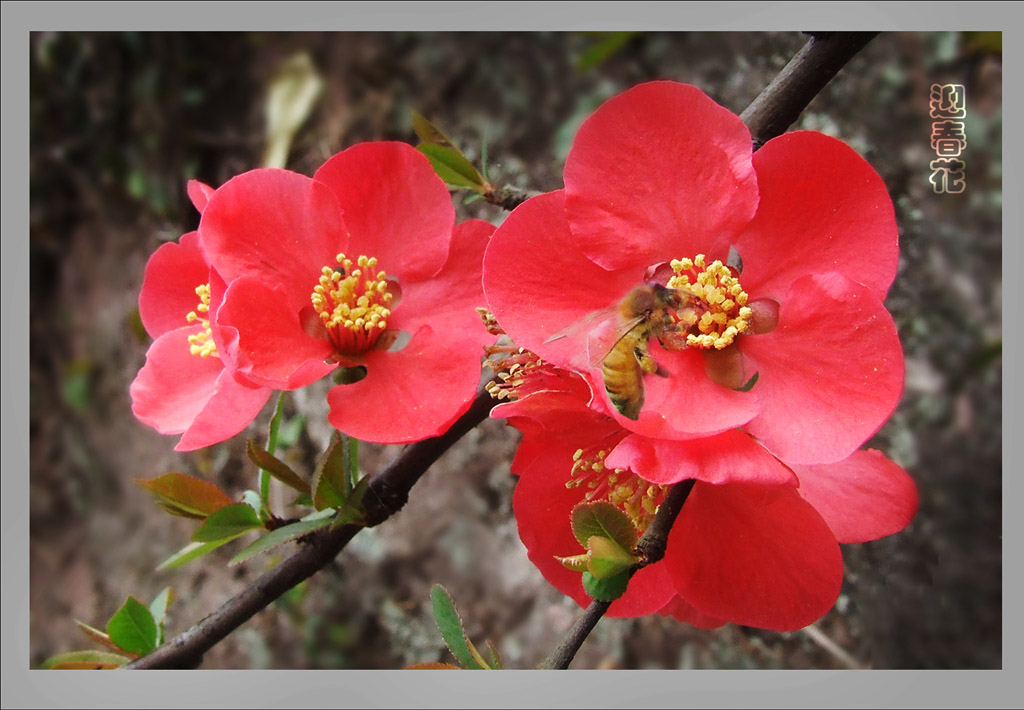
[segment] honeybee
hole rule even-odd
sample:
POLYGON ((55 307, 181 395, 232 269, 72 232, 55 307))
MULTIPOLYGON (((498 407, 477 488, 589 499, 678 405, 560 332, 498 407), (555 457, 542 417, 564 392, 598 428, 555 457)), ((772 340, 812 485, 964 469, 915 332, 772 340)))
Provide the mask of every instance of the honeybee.
POLYGON ((593 333, 606 318, 617 316, 618 324, 610 333, 610 339, 603 339, 604 344, 590 347, 591 356, 588 366, 592 369, 600 362, 603 381, 611 402, 622 415, 632 420, 637 420, 645 399, 643 376, 649 372, 667 377, 667 372, 656 363, 649 350, 649 340, 656 337, 668 348, 677 350, 686 346, 686 334, 678 329, 678 321, 673 315, 684 306, 684 297, 679 291, 654 283, 635 288, 618 304, 591 314, 550 337, 546 343, 587 331, 593 333))

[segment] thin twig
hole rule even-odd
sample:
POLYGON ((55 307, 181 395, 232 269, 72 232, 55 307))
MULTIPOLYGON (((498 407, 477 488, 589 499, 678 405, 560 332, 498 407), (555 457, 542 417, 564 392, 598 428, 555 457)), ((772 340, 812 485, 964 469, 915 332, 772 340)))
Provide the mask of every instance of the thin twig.
POLYGON ((501 188, 495 188, 484 193, 483 197, 485 201, 508 211, 511 211, 531 197, 540 193, 534 193, 523 190, 510 185, 507 185, 501 188))
MULTIPOLYGON (((856 53, 878 33, 816 33, 740 116, 752 134, 754 152, 770 139, 782 134, 795 121, 810 102, 856 53)), ((668 534, 695 482, 689 479, 674 485, 638 545, 645 558, 633 571, 663 559, 668 534)), ((538 667, 542 669, 566 669, 583 643, 610 606, 609 602, 594 601, 576 621, 556 648, 538 667)))
MULTIPOLYGON (((345 546, 363 528, 353 525, 346 525, 334 530, 327 529, 311 535, 306 545, 221 606, 218 610, 169 642, 124 667, 128 669, 176 669, 195 668, 201 663, 204 653, 249 619, 284 593, 332 562, 345 546)), ((481 390, 469 410, 443 435, 408 445, 401 455, 376 476, 370 485, 364 498, 368 526, 377 525, 398 511, 407 502, 410 489, 438 458, 463 435, 487 418, 494 401, 486 390, 481 390)))
MULTIPOLYGON (((664 557, 668 535, 686 500, 695 484, 695 480, 689 479, 673 485, 663 502, 659 507, 654 519, 636 545, 642 556, 642 561, 630 572, 630 576, 643 567, 658 562, 664 557)), ((544 669, 566 669, 590 633, 612 603, 594 600, 577 620, 554 650, 537 668, 544 669)))

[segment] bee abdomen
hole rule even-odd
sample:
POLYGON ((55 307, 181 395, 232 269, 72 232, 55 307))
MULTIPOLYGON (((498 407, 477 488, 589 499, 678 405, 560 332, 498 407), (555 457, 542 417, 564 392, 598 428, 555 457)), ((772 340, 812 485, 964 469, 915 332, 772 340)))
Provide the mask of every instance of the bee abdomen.
POLYGON ((644 401, 643 372, 633 352, 634 345, 625 337, 602 361, 602 374, 606 390, 612 403, 623 416, 633 420, 637 420, 644 401))

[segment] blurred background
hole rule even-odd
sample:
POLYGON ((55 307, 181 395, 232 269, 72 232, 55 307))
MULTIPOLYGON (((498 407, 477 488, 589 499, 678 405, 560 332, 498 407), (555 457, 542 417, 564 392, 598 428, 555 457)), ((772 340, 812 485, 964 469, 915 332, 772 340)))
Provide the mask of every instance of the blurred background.
MULTIPOLYGON (((562 188, 561 171, 576 128, 604 99, 642 81, 666 78, 694 84, 739 114, 808 39, 799 33, 205 33, 34 33, 31 38, 30 309, 30 544, 31 666, 55 653, 91 647, 75 628, 74 618, 101 628, 130 593, 147 602, 166 586, 174 588, 167 637, 188 629, 289 552, 288 546, 229 569, 225 562, 245 544, 237 541, 186 567, 155 573, 158 564, 187 543, 194 524, 162 513, 131 479, 182 470, 214 481, 234 495, 255 486, 255 471, 244 455, 245 438, 265 439, 269 409, 245 434, 211 449, 184 455, 172 451, 178 437, 163 437, 134 420, 127 392, 149 345, 136 306, 146 260, 160 244, 196 227, 199 218, 184 193, 187 178, 215 185, 270 159, 309 176, 331 155, 359 141, 389 139, 416 143, 410 112, 417 109, 446 131, 477 165, 485 144, 492 182, 541 191, 562 188), (268 101, 296 127, 267 124, 268 101)), ((887 301, 900 330, 907 361, 906 393, 890 422, 870 442, 906 468, 918 483, 921 509, 908 529, 883 540, 844 547, 845 581, 836 608, 806 631, 779 633, 734 626, 704 632, 665 618, 603 619, 573 663, 576 668, 994 668, 1002 666, 1001 39, 1000 33, 882 33, 848 65, 802 114, 797 127, 822 131, 847 141, 881 173, 894 200, 901 238, 900 269, 887 301), (933 158, 928 93, 931 83, 964 84, 967 106, 966 191, 935 195, 928 179, 933 158)), ((284 596, 208 653, 203 668, 398 668, 411 663, 450 660, 430 613, 429 588, 441 582, 453 595, 472 639, 494 641, 509 667, 531 668, 547 655, 581 611, 547 584, 526 558, 511 511, 510 461, 519 435, 490 420, 453 447, 416 486, 406 507, 385 525, 360 533, 334 564, 284 596)), ((306 472, 329 437, 323 383, 287 397, 284 458, 306 472)), ((504 211, 455 195, 460 214, 501 222, 504 211)), ((364 446, 363 468, 375 472, 401 448, 364 446)))

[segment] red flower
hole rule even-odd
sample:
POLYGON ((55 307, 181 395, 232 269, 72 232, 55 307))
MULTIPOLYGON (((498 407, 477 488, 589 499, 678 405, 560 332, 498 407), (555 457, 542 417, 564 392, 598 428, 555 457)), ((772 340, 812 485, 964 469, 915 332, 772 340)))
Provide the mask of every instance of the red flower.
POLYGON ((619 367, 637 368, 645 398, 637 416, 631 416, 618 392, 618 412, 604 387, 597 387, 599 397, 622 426, 647 438, 688 439, 721 433, 742 425, 771 451, 788 462, 824 463, 844 460, 890 416, 903 390, 903 357, 894 323, 881 302, 895 275, 898 251, 893 208, 882 181, 869 165, 841 141, 813 132, 796 132, 776 138, 752 155, 750 134, 739 118, 690 85, 654 81, 634 88, 606 102, 581 127, 565 166, 565 190, 537 196, 517 208, 495 232, 484 259, 484 288, 490 308, 512 340, 555 365, 589 372, 600 383, 602 361, 617 333, 615 320, 586 320, 597 312, 626 304, 617 319, 647 313, 635 339, 621 348, 619 367), (670 287, 679 300, 645 311, 626 300, 639 287, 652 282, 670 287), (742 259, 742 269, 725 267, 732 246, 742 259), (757 379, 750 392, 737 389, 756 373, 757 379))
POLYGON ((203 215, 199 230, 204 251, 228 284, 217 318, 233 361, 246 377, 276 389, 295 389, 311 383, 340 366, 365 369, 364 379, 329 390, 330 420, 335 427, 357 438, 382 443, 404 443, 439 434, 470 406, 479 381, 481 346, 490 340, 474 309, 483 303, 480 276, 482 253, 493 227, 479 219, 454 226, 455 215, 448 190, 422 154, 402 143, 365 143, 334 156, 310 178, 286 170, 260 169, 236 177, 217 190, 203 215))
POLYGON ((586 405, 591 393, 583 378, 542 365, 519 379, 518 400, 497 406, 493 416, 504 417, 524 434, 511 469, 520 476, 513 502, 521 537, 532 560, 551 583, 582 605, 590 603, 578 572, 566 568, 558 559, 582 553, 569 525, 571 509, 582 502, 610 501, 628 515, 642 534, 668 491, 661 481, 678 480, 682 470, 697 481, 671 531, 664 560, 641 569, 631 580, 625 595, 610 605, 612 616, 636 616, 660 612, 708 629, 729 622, 777 630, 795 630, 815 621, 834 605, 842 580, 842 560, 838 543, 861 542, 897 532, 909 522, 918 506, 916 488, 907 473, 876 451, 858 451, 840 463, 811 466, 788 465, 773 458, 741 431, 697 441, 650 440, 622 429, 617 422, 586 405), (615 460, 623 448, 644 466, 644 471, 620 468, 615 460))
MULTIPOLYGON (((139 300, 140 317, 149 335, 155 339, 148 350, 145 364, 130 387, 134 413, 138 419, 163 434, 183 434, 175 450, 189 451, 221 442, 239 433, 256 417, 270 396, 272 389, 254 385, 225 367, 218 330, 214 323, 217 305, 210 292, 221 287, 220 276, 211 270, 200 249, 197 232, 188 232, 176 243, 163 244, 148 260, 139 300)), ((190 181, 188 192, 198 210, 202 212, 213 189, 196 181, 190 181)))

